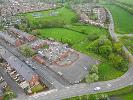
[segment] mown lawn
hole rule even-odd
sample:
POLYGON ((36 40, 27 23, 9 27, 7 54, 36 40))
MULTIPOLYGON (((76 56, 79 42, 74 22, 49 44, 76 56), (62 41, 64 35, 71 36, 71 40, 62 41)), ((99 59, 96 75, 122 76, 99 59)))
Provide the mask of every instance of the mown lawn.
POLYGON ((43 21, 41 22, 46 21, 52 21, 59 20, 63 21, 68 24, 72 23, 71 22, 71 19, 75 17, 76 17, 76 13, 72 12, 71 10, 64 7, 63 8, 59 8, 55 10, 51 10, 38 12, 28 13, 24 14, 27 19, 28 17, 28 19, 30 22, 32 24, 36 22, 43 21), (43 16, 39 18, 36 18, 32 15, 35 14, 40 14, 43 16), (56 12, 58 14, 55 16, 50 16, 51 11, 52 12, 56 12))
POLYGON ((110 62, 103 62, 99 67, 99 80, 101 81, 105 80, 103 81, 110 80, 111 80, 121 76, 125 73, 117 70, 116 70, 110 62))
POLYGON ((113 16, 115 24, 115 29, 117 33, 122 33, 120 34, 125 33, 125 34, 132 33, 133 31, 133 15, 132 15, 123 9, 114 5, 109 5, 107 6, 106 6, 111 12, 113 16))
POLYGON ((58 41, 61 41, 63 39, 70 39, 73 44, 78 43, 81 41, 83 41, 86 37, 86 35, 78 33, 78 32, 73 31, 62 28, 48 28, 44 29, 39 29, 39 33, 41 33, 40 36, 43 37, 48 38, 52 38, 58 41))
POLYGON ((68 28, 81 32, 82 33, 83 32, 87 33, 89 35, 96 34, 94 35, 100 36, 104 34, 107 34, 108 33, 107 30, 102 28, 90 25, 84 25, 80 24, 82 25, 74 25, 68 28))

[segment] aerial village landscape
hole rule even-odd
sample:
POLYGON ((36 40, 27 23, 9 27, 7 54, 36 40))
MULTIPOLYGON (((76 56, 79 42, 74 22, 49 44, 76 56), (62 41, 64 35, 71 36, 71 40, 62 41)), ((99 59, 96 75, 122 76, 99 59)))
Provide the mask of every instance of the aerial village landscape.
POLYGON ((133 4, 132 0, 63 0, 0 0, 0 100, 133 100, 133 30, 132 25, 133 23, 133 4))

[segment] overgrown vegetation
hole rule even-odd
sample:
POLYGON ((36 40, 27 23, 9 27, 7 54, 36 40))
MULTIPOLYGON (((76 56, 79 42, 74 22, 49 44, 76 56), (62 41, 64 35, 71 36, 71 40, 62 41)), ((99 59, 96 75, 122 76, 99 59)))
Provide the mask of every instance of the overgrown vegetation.
POLYGON ((133 37, 125 36, 121 37, 120 39, 124 45, 128 48, 128 49, 133 55, 133 37))
POLYGON ((10 87, 6 87, 4 90, 4 96, 3 100, 10 100, 16 97, 16 94, 12 91, 10 87))
POLYGON ((96 65, 94 65, 90 67, 89 74, 86 76, 85 81, 88 83, 94 82, 98 81, 99 78, 98 73, 98 66, 96 65))
POLYGON ((37 93, 43 91, 45 87, 46 86, 42 86, 41 84, 39 84, 37 85, 32 88, 31 87, 31 91, 34 93, 37 93))
POLYGON ((31 56, 35 55, 36 52, 34 51, 26 45, 25 46, 21 46, 19 49, 22 54, 23 55, 27 57, 33 57, 31 56))
POLYGON ((111 62, 116 69, 124 72, 127 71, 128 67, 128 62, 124 56, 123 56, 124 54, 122 50, 122 44, 119 42, 115 42, 109 39, 105 36, 103 37, 102 37, 97 40, 91 44, 90 44, 88 48, 90 51, 102 56, 103 57, 109 60, 110 62, 111 60, 111 62))

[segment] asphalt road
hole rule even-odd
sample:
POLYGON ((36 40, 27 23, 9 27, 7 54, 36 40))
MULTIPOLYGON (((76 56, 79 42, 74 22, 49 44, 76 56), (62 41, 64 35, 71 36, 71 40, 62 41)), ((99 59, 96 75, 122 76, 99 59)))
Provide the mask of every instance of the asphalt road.
MULTIPOLYGON (((133 61, 131 60, 129 65, 129 69, 123 76, 113 80, 101 82, 97 82, 89 84, 82 83, 80 84, 75 85, 68 87, 63 88, 63 89, 50 92, 44 92, 39 94, 33 95, 35 96, 26 97, 25 100, 58 100, 71 97, 76 96, 87 94, 91 94, 101 92, 107 92, 117 90, 130 85, 133 85, 133 61), (96 87, 100 87, 102 88, 98 91, 94 91, 95 86, 96 87)), ((108 11, 110 18, 111 23, 110 23, 109 27, 109 31, 111 36, 114 40, 118 41, 117 35, 115 34, 114 29, 114 24, 112 16, 110 12, 108 11)), ((23 100, 19 98, 18 98, 15 100, 23 100)), ((133 57, 131 54, 129 55, 132 57, 133 57)), ((128 51, 125 47, 124 48, 128 51)))

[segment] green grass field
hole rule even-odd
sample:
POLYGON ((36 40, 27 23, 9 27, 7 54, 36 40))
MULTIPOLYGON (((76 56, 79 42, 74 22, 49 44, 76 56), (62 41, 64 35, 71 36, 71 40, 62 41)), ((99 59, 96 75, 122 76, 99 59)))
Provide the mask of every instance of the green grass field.
POLYGON ((125 95, 120 96, 121 99, 124 100, 133 100, 133 90, 132 92, 125 95))
POLYGON ((115 0, 123 3, 125 3, 131 5, 133 5, 133 0, 115 0))
POLYGON ((120 34, 125 33, 125 34, 132 33, 133 31, 133 15, 132 15, 123 9, 114 5, 108 5, 110 6, 106 6, 111 12, 113 16, 115 24, 115 29, 117 33, 122 33, 120 34))
POLYGON ((114 79, 123 75, 124 73, 115 69, 111 63, 107 61, 108 62, 102 63, 99 67, 99 77, 101 81, 105 80, 103 81, 114 79))
POLYGON ((100 36, 104 34, 107 34, 108 33, 107 30, 106 30, 102 28, 97 27, 90 25, 84 25, 80 24, 82 25, 77 26, 79 25, 74 25, 68 28, 81 32, 82 34, 82 31, 86 31, 84 32, 87 33, 89 35, 94 34, 98 36, 100 36))
POLYGON ((64 7, 62 8, 60 8, 55 10, 51 10, 38 12, 28 13, 24 14, 27 19, 28 17, 28 19, 30 22, 32 24, 36 22, 43 21, 47 21, 51 20, 49 21, 61 20, 68 24, 72 23, 71 22, 71 19, 75 17, 77 15, 69 9, 68 9, 64 7), (35 14, 39 14, 43 15, 43 16, 39 18, 36 18, 32 15, 35 14), (53 11, 53 12, 57 12, 57 16, 52 16, 48 15, 53 11))
POLYGON ((73 31, 61 28, 48 28, 44 29, 39 29, 39 32, 42 34, 40 35, 41 37, 52 38, 58 41, 61 41, 61 39, 65 39, 66 38, 70 39, 73 44, 78 43, 81 41, 83 41, 86 37, 86 35, 78 33, 78 32, 73 31))

